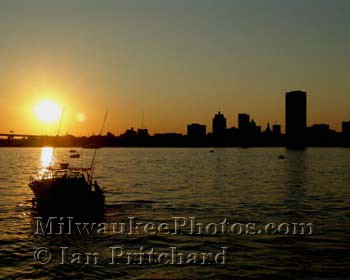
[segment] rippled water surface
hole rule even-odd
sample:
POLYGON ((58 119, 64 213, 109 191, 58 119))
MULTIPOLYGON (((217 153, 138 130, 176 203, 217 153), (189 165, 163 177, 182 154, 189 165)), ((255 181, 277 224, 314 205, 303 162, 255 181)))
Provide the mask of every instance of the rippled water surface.
MULTIPOLYGON (((308 149, 304 151, 290 151, 278 148, 262 149, 215 149, 213 154, 207 149, 100 149, 94 178, 106 189, 106 213, 103 222, 110 223, 124 221, 133 216, 139 222, 172 223, 172 217, 196 217, 196 221, 205 224, 222 222, 225 218, 231 223, 255 223, 261 225, 272 223, 313 223, 315 232, 311 235, 269 235, 205 234, 191 235, 187 234, 123 235, 110 233, 92 234, 35 235, 35 212, 31 207, 32 193, 28 186, 30 173, 50 164, 51 149, 47 148, 1 148, 0 153, 0 276, 5 279, 18 278, 40 279, 55 278, 90 279, 132 278, 181 279, 232 279, 332 279, 349 277, 350 260, 349 256, 350 208, 350 149, 308 149), (141 265, 121 263, 111 265, 111 246, 122 247, 130 252, 137 252, 140 247, 168 253, 171 247, 176 247, 179 252, 207 252, 218 253, 221 247, 227 247, 227 262, 223 264, 145 264, 141 265), (99 264, 60 264, 60 247, 69 247, 70 252, 97 252, 102 260, 99 264), (52 261, 42 265, 33 259, 33 253, 39 247, 47 247, 52 255, 52 261), (280 154, 286 155, 284 160, 277 159, 280 154)), ((84 149, 82 159, 76 159, 75 165, 87 164, 91 158, 93 151, 84 149)), ((55 161, 67 160, 69 149, 58 148, 55 153, 55 161)))

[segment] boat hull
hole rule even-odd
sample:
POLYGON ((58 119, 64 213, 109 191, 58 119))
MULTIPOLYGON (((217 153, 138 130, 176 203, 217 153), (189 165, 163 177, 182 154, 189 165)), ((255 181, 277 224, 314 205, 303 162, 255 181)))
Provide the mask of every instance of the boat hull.
POLYGON ((103 191, 97 186, 92 186, 82 179, 74 179, 57 178, 53 179, 49 179, 31 182, 29 186, 32 190, 35 196, 35 208, 42 213, 49 215, 53 214, 56 215, 89 216, 96 215, 101 216, 104 212, 104 207, 105 199, 103 191))

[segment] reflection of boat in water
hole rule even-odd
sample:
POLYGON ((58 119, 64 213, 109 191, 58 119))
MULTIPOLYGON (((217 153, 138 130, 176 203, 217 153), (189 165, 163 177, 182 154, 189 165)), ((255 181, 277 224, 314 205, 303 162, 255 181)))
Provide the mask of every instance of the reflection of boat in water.
POLYGON ((104 196, 104 192, 96 182, 92 182, 91 168, 80 168, 70 167, 68 163, 61 163, 59 167, 50 167, 46 169, 38 176, 32 176, 29 185, 35 196, 35 206, 38 210, 47 213, 67 214, 92 215, 99 215, 103 214, 105 197, 104 196))
MULTIPOLYGON (((52 161, 54 152, 53 148, 50 163, 47 168, 44 168, 38 175, 32 176, 29 185, 35 196, 33 200, 33 204, 38 210, 46 215, 54 214, 59 215, 71 215, 89 217, 103 216, 104 210, 104 205, 105 199, 104 192, 93 178, 94 165, 97 153, 96 148, 89 168, 77 167, 70 167, 69 163, 65 162, 60 163, 57 167, 52 167, 52 161)), ((107 115, 107 111, 103 123, 101 130, 101 135, 107 115)))

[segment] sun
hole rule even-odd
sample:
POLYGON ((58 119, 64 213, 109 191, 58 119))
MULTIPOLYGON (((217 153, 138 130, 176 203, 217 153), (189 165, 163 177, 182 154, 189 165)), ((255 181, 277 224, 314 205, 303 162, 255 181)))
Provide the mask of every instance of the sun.
POLYGON ((62 112, 62 108, 59 103, 56 102, 51 100, 45 100, 38 102, 35 106, 34 110, 36 118, 41 122, 49 124, 58 122, 60 118, 62 112))

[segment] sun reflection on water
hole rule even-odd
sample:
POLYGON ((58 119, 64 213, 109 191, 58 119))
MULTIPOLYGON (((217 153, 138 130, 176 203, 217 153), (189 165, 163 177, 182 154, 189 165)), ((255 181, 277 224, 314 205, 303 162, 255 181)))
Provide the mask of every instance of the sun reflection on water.
POLYGON ((45 169, 49 167, 52 162, 51 163, 53 156, 53 147, 44 147, 41 149, 40 164, 42 169, 45 169))

